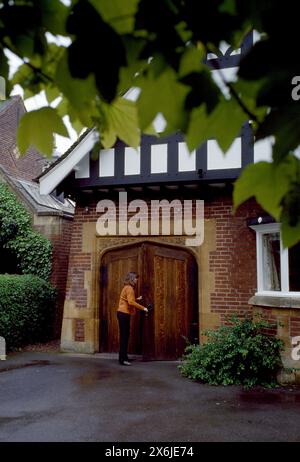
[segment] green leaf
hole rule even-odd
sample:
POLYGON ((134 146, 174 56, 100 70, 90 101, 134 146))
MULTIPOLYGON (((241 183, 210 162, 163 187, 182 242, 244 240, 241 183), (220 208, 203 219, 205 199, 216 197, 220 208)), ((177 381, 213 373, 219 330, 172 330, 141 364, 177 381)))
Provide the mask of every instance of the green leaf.
POLYGON ((69 70, 72 76, 78 79, 85 79, 94 74, 96 85, 99 92, 103 99, 110 103, 115 99, 119 78, 120 66, 126 66, 126 52, 122 38, 107 22, 103 21, 102 17, 89 1, 78 1, 72 9, 72 14, 68 17, 67 26, 67 31, 76 37, 67 49, 69 70), (101 51, 99 57, 95 59, 94 48, 100 45, 101 51))
POLYGON ((215 137, 224 153, 226 152, 236 137, 238 136, 242 126, 248 119, 248 117, 241 108, 237 102, 237 101, 232 98, 229 100, 221 100, 216 108, 210 116, 211 123, 211 127, 213 127, 212 134, 215 133, 215 137))
POLYGON ((285 247, 291 247, 296 244, 300 241, 300 221, 298 222, 296 226, 291 226, 288 221, 288 220, 285 216, 281 216, 281 233, 283 245, 285 247))
POLYGON ((127 66, 120 68, 119 76, 119 80, 117 92, 120 95, 122 95, 132 87, 135 86, 134 79, 148 66, 148 62, 146 59, 142 60, 138 58, 144 45, 144 40, 138 40, 131 37, 126 36, 123 41, 126 49, 127 66))
POLYGON ((111 147, 115 144, 117 140, 117 136, 115 130, 108 128, 106 130, 102 130, 101 135, 101 144, 105 150, 111 147))
POLYGON ((268 162, 259 162, 255 164, 248 165, 243 171, 240 177, 235 183, 233 196, 234 208, 237 209, 240 204, 252 197, 255 197, 258 203, 279 222, 282 209, 281 201, 285 195, 289 190, 291 182, 294 176, 294 161, 291 155, 285 162, 278 166, 268 162))
POLYGON ((238 136, 243 124, 247 119, 246 115, 235 100, 227 100, 223 98, 212 112, 208 116, 204 104, 192 111, 191 118, 186 137, 188 147, 190 151, 196 148, 209 138, 216 139, 224 153, 227 151, 234 140, 238 136))
POLYGON ((138 111, 140 126, 142 130, 146 129, 152 122, 160 111, 167 121, 169 130, 174 131, 184 128, 185 116, 184 107, 185 99, 190 88, 182 84, 177 81, 175 72, 168 68, 156 78, 149 73, 148 76, 138 79, 138 85, 142 90, 137 102, 138 106, 138 111))
POLYGON ((99 13, 102 17, 104 21, 108 22, 119 34, 125 34, 133 32, 134 25, 135 13, 136 13, 139 0, 101 0, 101 3, 97 0, 90 0, 90 2, 99 13))
POLYGON ((300 160, 293 156, 294 164, 294 176, 293 181, 291 181, 289 190, 281 202, 282 208, 282 213, 280 219, 282 226, 281 225, 283 245, 289 247, 297 243, 300 239, 300 160))
POLYGON ((179 70, 178 75, 180 78, 184 76, 193 72, 200 72, 203 68, 202 62, 205 56, 205 52, 204 47, 198 48, 190 46, 189 45, 183 54, 181 58, 179 70))
POLYGON ((42 16, 42 21, 44 25, 52 34, 57 35, 65 35, 66 31, 65 27, 67 16, 70 10, 59 0, 38 0, 42 4, 40 9, 42 16))
POLYGON ((26 64, 22 64, 16 71, 13 76, 11 83, 12 87, 18 84, 23 88, 24 92, 24 100, 37 94, 44 89, 44 80, 41 76, 36 74, 30 67, 30 66, 26 64))
POLYGON ((15 41, 17 49, 21 52, 21 54, 27 57, 29 57, 33 56, 34 52, 34 40, 33 33, 30 37, 30 35, 20 35, 16 37, 15 41))
POLYGON ((58 65, 56 75, 56 81, 59 89, 69 101, 70 105, 73 109, 73 112, 81 122, 83 126, 90 127, 94 126, 95 118, 99 117, 99 111, 97 110, 96 103, 99 98, 96 87, 94 76, 90 75, 87 79, 77 79, 72 77, 69 71, 67 60, 67 55, 65 52, 58 65))
POLYGON ((80 121, 76 118, 71 116, 71 114, 69 114, 70 122, 72 126, 72 128, 76 131, 77 135, 80 135, 83 129, 85 128, 80 121))
POLYGON ((146 134, 150 135, 159 136, 159 135, 155 128, 153 124, 150 125, 150 126, 143 130, 143 133, 146 134))
POLYGON ((206 66, 199 72, 193 72, 187 75, 181 79, 181 82, 185 84, 190 87, 190 91, 186 99, 185 104, 186 111, 190 111, 194 108, 200 107, 202 103, 205 103, 207 113, 211 114, 213 110, 215 110, 222 96, 221 92, 219 88, 212 78, 211 72, 206 66))
POLYGON ((61 94, 59 90, 56 86, 51 85, 47 85, 46 87, 45 85, 45 92, 48 103, 50 103, 60 96, 61 94))
POLYGON ((228 13, 232 15, 236 15, 236 7, 235 0, 224 0, 222 4, 218 7, 218 10, 221 12, 228 13))
POLYGON ((0 76, 4 78, 5 80, 8 78, 9 72, 8 58, 7 58, 2 49, 0 49, 0 76))
POLYGON ((111 147, 115 142, 118 137, 131 147, 138 147, 140 143, 140 133, 138 125, 136 104, 123 98, 117 98, 110 106, 106 105, 105 108, 107 125, 105 129, 100 129, 101 137, 101 141, 104 147, 107 148, 111 147))
MULTIPOLYGON (((53 86, 56 84, 55 80, 55 76, 58 64, 62 58, 65 52, 65 48, 53 43, 48 44, 46 53, 42 56, 41 71, 50 78, 50 82, 53 86)), ((49 86, 49 80, 45 78, 45 84, 49 86)))
POLYGON ((51 157, 54 147, 54 133, 55 133, 68 137, 68 132, 62 120, 58 115, 55 109, 49 107, 45 107, 40 109, 26 113, 22 117, 19 124, 17 136, 18 146, 21 154, 24 154, 31 145, 35 146, 37 150, 51 157))
POLYGON ((33 91, 28 87, 24 89, 24 97, 23 95, 24 100, 26 100, 36 95, 34 91, 33 91))
POLYGON ((81 131, 85 128, 82 124, 78 118, 77 112, 75 111, 66 98, 63 98, 60 102, 56 108, 57 112, 62 119, 64 116, 68 116, 73 129, 77 132, 77 135, 80 135, 81 131))
POLYGON ((262 121, 266 115, 268 111, 268 107, 264 106, 258 107, 256 106, 256 102, 257 96, 262 86, 263 86, 266 80, 262 79, 255 81, 246 81, 240 78, 235 82, 231 83, 232 87, 234 88, 245 105, 251 113, 255 114, 258 120, 262 121))
POLYGON ((123 95, 131 88, 135 86, 135 82, 134 81, 136 77, 143 69, 147 64, 142 62, 136 61, 132 66, 122 67, 120 69, 119 77, 119 81, 117 90, 117 94, 119 95, 123 95))
POLYGON ((18 67, 11 80, 12 86, 18 84, 23 87, 27 87, 26 86, 33 78, 33 73, 29 66, 25 64, 23 64, 19 67, 18 67))
POLYGON ((296 149, 300 143, 300 134, 299 130, 300 118, 300 109, 298 103, 293 102, 287 107, 282 108, 279 115, 278 120, 276 120, 276 125, 278 122, 278 126, 276 127, 274 122, 273 130, 276 129, 276 141, 274 146, 273 159, 275 162, 279 162, 288 154, 290 150, 296 149))

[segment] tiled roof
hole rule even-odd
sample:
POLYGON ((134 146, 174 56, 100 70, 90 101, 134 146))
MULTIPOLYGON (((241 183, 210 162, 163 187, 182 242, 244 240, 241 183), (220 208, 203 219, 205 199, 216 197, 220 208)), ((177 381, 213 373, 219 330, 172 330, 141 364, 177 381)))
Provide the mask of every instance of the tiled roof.
POLYGON ((38 207, 40 212, 42 211, 41 208, 45 211, 50 211, 48 210, 56 211, 60 211, 72 215, 74 212, 74 207, 70 201, 66 200, 62 201, 52 195, 44 195, 42 196, 39 192, 39 185, 36 183, 30 182, 23 180, 15 180, 17 184, 29 195, 31 200, 35 202, 38 207))
POLYGON ((11 98, 0 103, 0 163, 10 174, 26 180, 31 180, 42 172, 44 164, 48 161, 33 148, 29 148, 25 156, 20 157, 20 155, 16 143, 17 133, 17 129, 19 121, 22 116, 26 111, 22 98, 19 96, 14 96, 11 98))
POLYGON ((33 211, 39 215, 57 215, 73 217, 75 208, 73 203, 70 200, 66 199, 62 201, 51 194, 42 196, 39 191, 39 185, 31 181, 23 180, 9 175, 5 169, 0 166, 0 174, 9 185, 14 192, 19 196, 21 200, 27 202, 27 203, 33 211))

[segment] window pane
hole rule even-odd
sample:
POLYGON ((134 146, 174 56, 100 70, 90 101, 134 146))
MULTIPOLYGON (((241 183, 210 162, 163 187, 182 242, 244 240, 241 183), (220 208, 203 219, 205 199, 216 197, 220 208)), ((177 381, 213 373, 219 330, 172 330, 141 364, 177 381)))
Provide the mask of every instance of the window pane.
POLYGON ((263 234, 262 238, 263 248, 263 282, 264 280, 263 288, 264 290, 281 291, 280 270, 280 238, 279 233, 270 233, 268 234, 263 234))
POLYGON ((300 291, 300 243, 298 243, 298 244, 289 249, 289 290, 292 291, 300 291))

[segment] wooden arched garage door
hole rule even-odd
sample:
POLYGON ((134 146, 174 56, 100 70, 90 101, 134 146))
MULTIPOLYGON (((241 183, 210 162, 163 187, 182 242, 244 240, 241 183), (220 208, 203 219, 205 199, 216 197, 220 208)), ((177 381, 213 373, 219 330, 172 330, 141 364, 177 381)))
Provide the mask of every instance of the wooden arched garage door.
POLYGON ((107 252, 102 260, 100 272, 101 276, 100 331, 100 352, 117 352, 119 347, 118 328, 116 313, 120 292, 123 286, 124 276, 130 271, 136 271, 140 276, 135 296, 143 295, 142 304, 154 303, 154 311, 148 316, 138 310, 136 314, 131 318, 131 332, 129 344, 129 353, 142 354, 145 359, 177 359, 183 354, 186 338, 193 342, 198 342, 197 268, 194 258, 188 251, 174 247, 155 244, 147 242, 107 252))

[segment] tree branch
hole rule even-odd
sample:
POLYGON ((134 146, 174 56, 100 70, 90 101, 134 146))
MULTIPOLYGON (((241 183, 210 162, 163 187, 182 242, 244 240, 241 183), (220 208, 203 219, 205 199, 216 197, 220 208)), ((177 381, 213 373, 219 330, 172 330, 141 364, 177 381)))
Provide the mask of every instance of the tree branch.
POLYGON ((7 49, 12 53, 18 57, 23 63, 24 64, 28 66, 34 73, 39 75, 39 76, 52 83, 54 82, 53 79, 46 74, 38 68, 29 62, 25 61, 23 57, 19 55, 17 51, 7 44, 3 38, 1 38, 0 40, 1 46, 2 44, 3 49, 7 49))
MULTIPOLYGON (((215 68, 213 69, 218 71, 224 85, 229 89, 230 93, 232 96, 237 102, 242 109, 249 117, 252 120, 259 124, 257 117, 246 105, 238 94, 237 92, 231 83, 226 80, 220 68, 219 68, 214 60, 212 60, 212 66, 215 68)), ((212 52, 210 50, 206 49, 207 53, 208 53, 212 52)))

